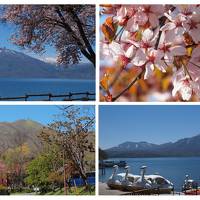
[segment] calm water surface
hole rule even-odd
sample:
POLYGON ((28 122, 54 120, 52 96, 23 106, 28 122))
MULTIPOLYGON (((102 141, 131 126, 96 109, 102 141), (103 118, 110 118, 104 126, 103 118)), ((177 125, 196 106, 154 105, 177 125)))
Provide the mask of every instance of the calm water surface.
MULTIPOLYGON (((86 92, 95 93, 95 81, 93 80, 80 80, 60 79, 0 79, 0 97, 12 97, 23 96, 26 94, 35 94, 50 93, 54 95, 65 94, 69 93, 70 92, 74 93, 77 92, 86 92)), ((60 99, 55 99, 58 100, 62 100, 60 99)))
MULTIPOLYGON (((132 167, 130 169, 131 173, 135 174, 139 174, 140 170, 139 169, 142 165, 146 165, 148 167, 147 170, 147 174, 151 174, 158 173, 168 179, 174 184, 175 188, 176 191, 180 191, 186 174, 188 174, 191 178, 196 180, 200 185, 200 157, 184 157, 178 158, 172 157, 174 158, 168 157, 170 158, 119 158, 114 160, 125 160, 130 167, 132 167)), ((108 179, 112 172, 112 168, 106 168, 106 174, 102 176, 101 174, 101 170, 99 170, 99 181, 104 182, 108 179)), ((119 168, 119 172, 117 173, 124 172, 124 168, 119 168)))

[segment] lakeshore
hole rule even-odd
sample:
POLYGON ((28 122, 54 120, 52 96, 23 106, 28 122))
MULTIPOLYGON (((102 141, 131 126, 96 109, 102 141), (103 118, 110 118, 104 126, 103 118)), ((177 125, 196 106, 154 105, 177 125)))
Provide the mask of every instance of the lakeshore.
MULTIPOLYGON (((144 195, 146 194, 138 193, 139 194, 135 193, 129 192, 117 190, 111 189, 108 187, 106 183, 99 182, 99 195, 144 195)), ((183 195, 185 194, 181 192, 177 192, 175 191, 171 194, 153 194, 156 195, 183 195)))

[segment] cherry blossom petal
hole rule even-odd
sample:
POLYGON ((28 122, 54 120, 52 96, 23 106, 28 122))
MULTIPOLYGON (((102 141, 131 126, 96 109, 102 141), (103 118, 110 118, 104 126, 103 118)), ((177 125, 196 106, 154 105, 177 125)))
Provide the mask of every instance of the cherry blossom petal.
POLYGON ((125 53, 125 56, 128 58, 132 58, 133 57, 135 53, 135 49, 133 45, 131 45, 127 50, 125 53))
POLYGON ((196 43, 200 42, 200 29, 191 29, 193 30, 189 31, 189 33, 194 41, 196 43))
POLYGON ((196 47, 195 49, 193 49, 192 53, 192 57, 200 57, 200 46, 196 47))
POLYGON ((188 101, 189 101, 192 95, 192 87, 190 85, 183 82, 180 89, 180 92, 183 100, 188 101))
POLYGON ((154 67, 153 63, 148 62, 145 67, 145 70, 144 79, 148 79, 152 74, 154 69, 154 67))
POLYGON ((157 62, 156 61, 155 65, 157 68, 163 72, 166 72, 166 65, 163 60, 161 60, 157 62))
POLYGON ((182 27, 177 27, 175 30, 175 34, 178 35, 183 35, 185 33, 185 29, 182 27))
POLYGON ((160 14, 164 13, 164 6, 162 5, 152 5, 150 10, 154 13, 160 13, 160 14))
POLYGON ((164 26, 162 26, 160 30, 162 31, 166 31, 171 30, 176 28, 176 27, 175 23, 171 22, 166 23, 164 26))
POLYGON ((174 58, 174 56, 171 52, 170 50, 170 52, 166 52, 164 56, 164 59, 168 66, 173 64, 174 58))
POLYGON ((142 40, 146 42, 150 41, 153 37, 153 33, 154 34, 152 30, 148 29, 147 29, 143 32, 142 36, 142 40))
POLYGON ((174 46, 170 48, 171 53, 175 56, 179 56, 187 54, 186 53, 186 48, 182 46, 174 46))
POLYGON ((141 66, 145 64, 147 60, 146 57, 146 56, 142 50, 140 49, 139 48, 136 52, 136 53, 132 61, 133 64, 137 66, 141 66))
POLYGON ((175 97, 178 91, 181 89, 182 85, 181 83, 176 83, 178 84, 175 84, 173 89, 172 92, 172 96, 175 97))
POLYGON ((156 61, 154 62, 156 62, 160 60, 164 57, 164 53, 162 51, 158 50, 154 50, 152 51, 156 56, 156 61))
POLYGON ((159 25, 158 15, 157 17, 154 13, 150 13, 149 16, 149 21, 152 27, 153 28, 154 28, 159 25))
POLYGON ((146 24, 148 20, 148 16, 143 12, 139 11, 140 12, 137 12, 134 16, 135 23, 138 23, 139 26, 142 26, 146 24))
POLYGON ((120 44, 116 42, 112 41, 114 42, 110 43, 109 47, 113 54, 120 55, 124 55, 124 50, 122 49, 120 44))
POLYGON ((122 6, 121 7, 117 12, 117 16, 121 18, 121 19, 125 17, 126 17, 127 13, 127 11, 126 7, 122 6))
POLYGON ((198 97, 199 99, 200 97, 200 84, 195 82, 192 82, 191 84, 193 89, 195 93, 198 97))
POLYGON ((126 26, 126 30, 130 31, 131 32, 136 32, 139 28, 139 26, 136 22, 135 24, 135 20, 133 16, 132 18, 129 19, 126 26))

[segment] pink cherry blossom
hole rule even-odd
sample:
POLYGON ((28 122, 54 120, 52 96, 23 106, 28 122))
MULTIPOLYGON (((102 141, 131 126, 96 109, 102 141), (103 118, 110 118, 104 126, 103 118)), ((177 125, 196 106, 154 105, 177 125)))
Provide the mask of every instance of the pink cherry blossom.
POLYGON ((148 18, 150 25, 151 23, 152 28, 154 28, 159 25, 159 20, 158 20, 160 16, 160 15, 164 13, 164 6, 162 5, 143 5, 143 11, 146 15, 148 18))
POLYGON ((189 61, 187 67, 187 71, 183 69, 185 68, 183 67, 181 68, 174 74, 172 83, 173 81, 174 88, 172 92, 173 96, 179 91, 181 93, 183 100, 188 100, 190 99, 193 92, 199 97, 200 97, 200 47, 198 47, 193 50, 191 59, 189 61))
POLYGON ((115 63, 119 63, 124 66, 131 64, 136 68, 142 70, 142 74, 144 79, 149 79, 154 72, 155 67, 164 73, 166 72, 173 73, 171 81, 174 87, 171 94, 174 96, 179 93, 183 100, 190 100, 193 96, 200 99, 200 6, 195 4, 191 5, 130 5, 126 5, 115 5, 111 10, 109 7, 109 14, 113 14, 113 19, 117 22, 118 26, 114 40, 108 43, 103 43, 100 48, 109 61, 111 58, 115 63))
POLYGON ((178 91, 181 95, 183 100, 189 101, 190 100, 193 93, 193 92, 197 93, 195 94, 200 97, 200 85, 195 81, 191 80, 191 78, 187 75, 185 73, 184 67, 181 67, 174 75, 172 79, 172 84, 173 82, 174 87, 172 91, 172 95, 175 96, 177 93, 178 91))
POLYGON ((155 46, 156 41, 158 37, 158 31, 153 31, 150 29, 146 29, 142 34, 142 40, 140 42, 140 47, 145 49, 152 48, 154 46, 155 46))
POLYGON ((176 35, 182 35, 185 31, 185 29, 183 27, 183 21, 185 21, 186 20, 184 15, 180 13, 176 15, 175 16, 174 12, 169 13, 171 14, 166 14, 165 12, 165 16, 171 21, 167 23, 159 30, 164 31, 171 31, 173 35, 174 32, 175 34, 176 35))
POLYGON ((166 35, 163 31, 162 34, 160 38, 160 42, 158 46, 158 49, 164 53, 164 58, 166 65, 172 65, 174 61, 174 57, 177 56, 182 56, 186 54, 186 49, 184 45, 180 45, 177 43, 180 43, 175 40, 177 39, 175 39, 171 41, 169 40, 165 37, 166 35))
POLYGON ((101 54, 101 56, 112 57, 115 63, 120 61, 124 64, 122 65, 127 65, 131 60, 135 53, 135 47, 132 45, 120 44, 116 42, 113 42, 109 44, 102 44, 102 48, 104 49, 104 54, 101 54))
POLYGON ((147 49, 149 50, 145 52, 144 49, 138 49, 134 58, 132 61, 133 64, 137 66, 141 66, 145 65, 145 69, 146 69, 144 76, 144 79, 146 79, 150 77, 155 67, 162 71, 162 72, 166 72, 166 66, 164 62, 161 58, 163 58, 163 54, 164 55, 161 51, 150 48, 151 49, 147 49))
POLYGON ((198 14, 195 14, 193 15, 185 21, 183 23, 183 27, 184 27, 186 32, 188 32, 190 36, 191 36, 195 43, 196 43, 200 42, 200 30, 199 32, 200 28, 200 14, 196 15, 198 14))

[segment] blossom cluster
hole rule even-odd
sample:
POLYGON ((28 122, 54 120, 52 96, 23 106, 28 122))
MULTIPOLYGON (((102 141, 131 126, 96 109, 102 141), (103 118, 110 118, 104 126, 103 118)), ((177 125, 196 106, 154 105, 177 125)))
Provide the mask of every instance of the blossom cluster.
POLYGON ((173 86, 172 95, 175 96, 179 93, 183 100, 190 100, 193 94, 200 98, 200 5, 108 5, 104 5, 102 12, 104 14, 109 14, 110 17, 108 17, 102 26, 102 30, 104 38, 101 42, 100 47, 101 56, 112 60, 113 62, 118 63, 124 68, 126 68, 130 64, 144 71, 144 79, 151 77, 154 70, 156 68, 164 73, 166 72, 168 68, 172 68, 173 73, 172 82, 173 86))

